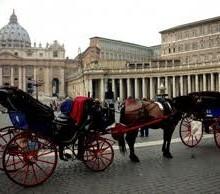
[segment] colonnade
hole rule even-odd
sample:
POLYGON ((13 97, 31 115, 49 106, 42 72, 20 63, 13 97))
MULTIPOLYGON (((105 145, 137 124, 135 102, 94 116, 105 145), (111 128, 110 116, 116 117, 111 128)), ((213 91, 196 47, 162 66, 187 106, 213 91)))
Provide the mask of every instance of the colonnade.
POLYGON ((142 98, 153 99, 158 93, 160 95, 162 88, 166 94, 170 97, 174 97, 182 95, 186 95, 191 92, 208 91, 220 91, 220 73, 214 72, 212 73, 193 74, 183 75, 175 75, 171 76, 171 75, 156 77, 157 76, 147 77, 123 78, 115 78, 109 79, 111 78, 91 79, 88 80, 88 92, 94 95, 92 96, 103 100, 105 97, 105 93, 109 87, 114 93, 114 99, 118 98, 122 100, 130 96, 137 98, 142 98))

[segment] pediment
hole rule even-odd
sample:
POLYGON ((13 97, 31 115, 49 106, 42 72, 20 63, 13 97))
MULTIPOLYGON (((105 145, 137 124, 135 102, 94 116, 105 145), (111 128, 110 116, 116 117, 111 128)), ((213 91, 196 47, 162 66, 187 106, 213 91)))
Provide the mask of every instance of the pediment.
POLYGON ((9 51, 0 51, 0 59, 21 59, 21 57, 17 56, 9 51))

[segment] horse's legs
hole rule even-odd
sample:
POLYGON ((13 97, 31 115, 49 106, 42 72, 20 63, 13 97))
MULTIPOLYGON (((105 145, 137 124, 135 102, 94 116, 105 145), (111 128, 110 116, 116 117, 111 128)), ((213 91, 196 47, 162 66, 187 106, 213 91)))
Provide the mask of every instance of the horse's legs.
POLYGON ((170 128, 164 128, 164 137, 163 135, 164 139, 164 142, 162 148, 163 156, 167 158, 173 158, 172 154, 170 152, 170 145, 173 132, 175 128, 176 127, 170 126, 168 127, 170 128))
POLYGON ((136 132, 131 132, 126 134, 126 138, 125 138, 130 150, 130 156, 129 156, 131 161, 136 162, 140 162, 139 158, 135 155, 134 146, 136 138, 138 134, 138 131, 134 131, 136 132))
POLYGON ((163 129, 163 139, 162 152, 164 153, 166 150, 166 138, 167 140, 166 136, 166 132, 165 131, 167 130, 163 129))

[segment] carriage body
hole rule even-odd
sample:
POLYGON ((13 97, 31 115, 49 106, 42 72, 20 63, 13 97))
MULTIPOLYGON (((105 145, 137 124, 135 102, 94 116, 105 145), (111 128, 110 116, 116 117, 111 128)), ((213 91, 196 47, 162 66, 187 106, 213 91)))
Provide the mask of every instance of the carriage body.
POLYGON ((93 100, 87 97, 76 97, 71 105, 70 111, 65 112, 65 109, 56 119, 54 116, 53 110, 49 107, 41 103, 26 93, 16 88, 0 88, 0 104, 1 104, 8 109, 8 113, 13 126, 7 127, 0 131, 0 169, 3 168, 9 178, 14 182, 23 186, 35 186, 40 184, 47 180, 52 174, 56 166, 59 152, 60 159, 64 159, 64 155, 67 149, 72 152, 68 156, 72 157, 66 159, 79 159, 90 169, 94 171, 101 171, 106 169, 113 161, 114 154, 111 141, 104 137, 102 137, 100 132, 93 128, 91 116, 95 111, 91 111, 93 100), (102 165, 99 164, 101 159, 102 161, 102 165), (78 157, 80 151, 81 157, 78 157))
POLYGON ((176 98, 175 100, 183 103, 177 103, 180 111, 184 112, 184 116, 182 119, 180 126, 180 131, 179 131, 182 142, 187 146, 192 147, 196 146, 201 140, 204 132, 209 133, 213 133, 215 141, 217 146, 220 147, 220 136, 219 132, 220 132, 219 126, 220 122, 220 92, 204 91, 202 92, 195 92, 191 93, 186 96, 181 96, 176 98))

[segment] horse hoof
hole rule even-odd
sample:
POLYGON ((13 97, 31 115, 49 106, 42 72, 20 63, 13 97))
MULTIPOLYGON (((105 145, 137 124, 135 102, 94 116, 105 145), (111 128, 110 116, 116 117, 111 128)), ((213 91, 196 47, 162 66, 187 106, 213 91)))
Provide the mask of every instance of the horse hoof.
POLYGON ((136 163, 140 162, 139 158, 135 155, 131 155, 129 156, 131 161, 136 163))
POLYGON ((163 156, 169 159, 172 159, 173 157, 170 152, 165 152, 164 151, 163 156))

